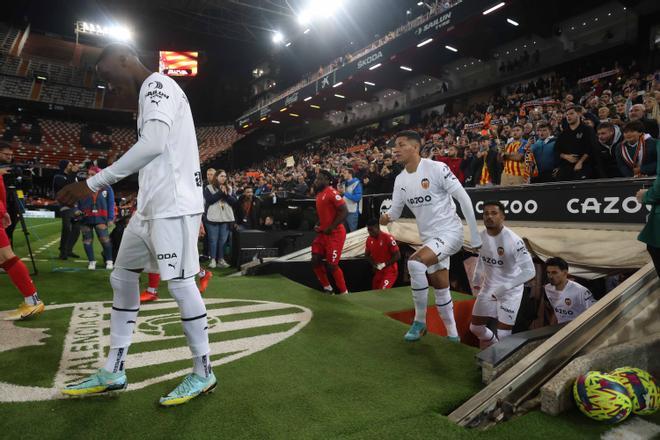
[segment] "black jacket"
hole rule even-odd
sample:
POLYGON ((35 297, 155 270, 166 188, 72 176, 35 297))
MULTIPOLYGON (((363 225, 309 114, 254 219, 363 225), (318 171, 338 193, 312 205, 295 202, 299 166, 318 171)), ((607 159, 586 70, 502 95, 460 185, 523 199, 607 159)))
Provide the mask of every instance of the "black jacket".
POLYGON ((261 202, 258 198, 252 197, 252 201, 248 208, 247 205, 245 196, 240 196, 235 206, 236 220, 237 224, 248 229, 257 229, 259 226, 259 222, 261 206, 261 202))

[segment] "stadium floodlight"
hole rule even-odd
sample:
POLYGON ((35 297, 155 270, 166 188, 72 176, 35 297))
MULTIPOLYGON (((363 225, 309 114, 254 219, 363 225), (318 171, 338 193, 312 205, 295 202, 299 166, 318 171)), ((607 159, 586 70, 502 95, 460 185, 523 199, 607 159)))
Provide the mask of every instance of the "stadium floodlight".
POLYGON ((510 18, 507 18, 507 22, 512 25, 515 26, 519 26, 519 23, 515 21, 510 18))
POLYGON ((402 66, 404 65, 400 66, 400 69, 405 71, 412 72, 413 69, 407 66, 402 66))
POLYGON ((343 83, 341 80, 340 82, 336 83, 331 87, 336 88, 344 84, 343 83))
POLYGON ((320 18, 329 18, 336 14, 336 13, 343 5, 343 0, 308 0, 308 3, 304 9, 298 14, 297 19, 301 26, 307 26, 314 20, 320 18))
POLYGON ((417 6, 421 6, 425 4, 424 3, 423 1, 419 1, 417 4, 417 6))
POLYGON ((282 108, 278 111, 283 112, 287 110, 287 107, 284 107, 282 108))
POLYGON ((111 40, 127 42, 133 39, 132 31, 126 25, 109 25, 105 26, 98 24, 79 20, 76 21, 74 30, 77 38, 79 34, 86 34, 105 38, 111 40))
POLYGON ((294 113, 289 113, 290 116, 294 117, 298 117, 301 115, 294 113))
POLYGON ((264 116, 265 117, 261 117, 260 120, 260 121, 264 121, 268 119, 268 117, 264 116))
POLYGON ((301 26, 305 26, 311 23, 312 17, 310 11, 306 10, 298 14, 297 18, 298 22, 301 26))
POLYGON ((310 101, 312 98, 312 96, 309 96, 307 97, 302 101, 306 102, 310 101))
POLYGON ((338 98, 345 99, 345 96, 343 95, 337 94, 333 95, 338 98))
POLYGON ((247 123, 243 125, 242 128, 248 128, 249 127, 249 123, 247 123))
POLYGON ((499 9, 505 5, 505 2, 501 2, 484 11, 481 13, 484 15, 490 14, 490 13, 495 11, 495 10, 499 9))
POLYGON ((273 43, 278 44, 284 41, 284 36, 281 32, 277 31, 276 30, 272 37, 272 39, 273 43))
POLYGON ((369 66, 369 70, 374 70, 380 67, 381 67, 382 63, 378 63, 374 65, 370 67, 369 66))
POLYGON ((311 30, 310 28, 306 28, 303 33, 306 34, 308 34, 311 30))
POLYGON ((278 120, 272 120, 271 123, 276 124, 280 124, 280 121, 278 120))
POLYGON ((445 45, 445 48, 453 52, 458 52, 458 49, 455 48, 451 46, 447 45, 445 45))
POLYGON ((310 105, 310 107, 316 109, 320 109, 321 107, 317 105, 312 105, 314 104, 310 105))
POLYGON ((292 44, 292 42, 288 42, 285 44, 286 47, 290 47, 292 44))
POLYGON ((367 81, 364 81, 364 84, 370 86, 375 86, 375 83, 367 81))
POLYGON ((418 44, 417 45, 418 48, 422 47, 432 42, 433 40, 433 38, 429 38, 423 41, 418 44))

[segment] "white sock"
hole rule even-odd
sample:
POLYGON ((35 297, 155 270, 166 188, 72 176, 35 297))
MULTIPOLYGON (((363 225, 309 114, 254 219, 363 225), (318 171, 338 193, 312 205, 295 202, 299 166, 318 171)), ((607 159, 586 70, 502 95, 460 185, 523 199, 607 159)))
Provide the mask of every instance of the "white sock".
POLYGON ((33 306, 37 304, 40 300, 36 291, 33 295, 26 297, 24 297, 24 302, 28 305, 33 306))
POLYGON ((512 332, 512 329, 502 329, 498 328, 497 331, 497 336, 500 341, 505 338, 511 336, 512 332))
POLYGON ((147 292, 154 294, 158 293, 157 292, 157 288, 149 287, 147 288, 147 292))
POLYGON ((448 337, 458 337, 458 334, 453 309, 453 303, 449 288, 442 289, 435 289, 435 301, 437 309, 446 329, 448 337))
POLYGON ((428 303, 428 283, 426 275, 427 266, 420 262, 415 260, 408 260, 407 266, 409 271, 411 282, 412 293, 415 310, 415 316, 414 320, 419 322, 426 323, 426 314, 428 303))
POLYGON ((140 304, 139 281, 139 273, 132 272, 121 268, 115 268, 110 276, 110 283, 113 289, 113 304, 111 314, 110 345, 111 349, 104 368, 112 372, 117 368, 122 371, 126 353, 131 342, 132 335, 135 327, 140 304))
POLYGON ((208 377, 211 373, 211 367, 210 358, 208 354, 205 355, 193 357, 193 373, 194 373, 202 377, 208 377))
POLYGON ((480 348, 484 349, 497 342, 498 342, 498 339, 492 331, 485 325, 478 325, 470 324, 469 328, 472 333, 480 340, 480 348))
POLYGON ((104 366, 104 369, 112 373, 116 373, 124 371, 124 366, 126 355, 127 355, 128 347, 121 347, 119 348, 111 348, 109 352, 108 357, 104 366))
POLYGON ((199 278, 203 278, 205 276, 206 272, 205 270, 201 269, 199 273, 198 274, 199 278))
POLYGON ((170 280, 168 284, 169 291, 171 295, 176 301, 179 307, 183 327, 193 359, 206 356, 207 360, 200 359, 194 362, 195 367, 200 363, 198 367, 202 373, 206 367, 210 370, 210 361, 208 357, 210 350, 208 338, 208 329, 206 308, 195 281, 194 276, 186 279, 170 280), (208 365, 208 367, 203 366, 205 361, 208 365))

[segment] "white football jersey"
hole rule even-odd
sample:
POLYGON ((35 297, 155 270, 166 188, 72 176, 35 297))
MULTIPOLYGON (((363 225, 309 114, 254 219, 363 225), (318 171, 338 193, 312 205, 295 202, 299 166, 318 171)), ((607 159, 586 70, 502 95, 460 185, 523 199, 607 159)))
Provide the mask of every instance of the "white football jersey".
POLYGON ((392 205, 388 213, 391 220, 398 220, 405 205, 414 213, 421 241, 426 242, 432 239, 440 237, 447 233, 464 235, 462 222, 456 211, 456 207, 452 197, 451 193, 461 188, 461 184, 446 164, 422 158, 415 172, 410 173, 404 169, 395 179, 392 198, 392 205))
MULTIPOLYGON (((482 294, 491 294, 499 287, 514 279, 522 272, 521 267, 531 265, 533 268, 533 262, 523 240, 511 230, 505 226, 497 236, 490 236, 485 229, 481 232, 482 246, 479 251, 477 269, 481 273, 477 274, 482 277, 480 290, 482 294)), ((511 288, 507 293, 521 293, 524 287, 524 283, 511 288)))
POLYGON ((139 136, 147 120, 160 120, 169 126, 169 136, 163 153, 139 171, 139 188, 137 202, 137 214, 146 220, 175 217, 203 213, 204 209, 199 154, 194 123, 190 107, 185 93, 173 79, 160 73, 152 73, 142 84, 139 94, 139 103, 137 125, 139 136))
POLYGON ((550 284, 544 286, 547 297, 554 310, 558 323, 568 322, 573 320, 588 308, 595 303, 595 301, 590 291, 585 287, 569 279, 566 285, 562 291, 558 291, 555 287, 550 284))

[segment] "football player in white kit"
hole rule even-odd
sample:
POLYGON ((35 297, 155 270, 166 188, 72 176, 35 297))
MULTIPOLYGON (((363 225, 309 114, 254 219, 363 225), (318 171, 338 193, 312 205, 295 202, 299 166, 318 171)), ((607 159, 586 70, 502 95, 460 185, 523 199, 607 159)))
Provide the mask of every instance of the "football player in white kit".
POLYGON ((595 303, 595 301, 590 291, 585 287, 574 281, 568 279, 568 275, 569 267, 567 262, 561 258, 557 257, 552 257, 546 261, 546 272, 549 283, 544 286, 545 293, 554 311, 558 323, 570 322, 595 303))
POLYGON ((389 211, 381 216, 380 222, 383 226, 399 218, 405 205, 409 208, 415 216, 419 234, 424 245, 409 258, 407 265, 410 276, 415 313, 414 323, 403 338, 408 341, 417 341, 426 331, 426 316, 429 282, 435 288, 435 302, 448 334, 450 340, 458 342, 459 338, 453 312, 453 304, 449 288, 449 270, 450 257, 458 252, 463 246, 463 226, 452 197, 458 201, 470 229, 471 247, 477 249, 482 246, 471 201, 465 190, 446 164, 420 157, 421 137, 416 131, 404 131, 397 134, 395 141, 394 152, 395 159, 405 167, 396 178, 393 190, 392 205, 389 211))
POLYGON ((483 218, 486 229, 481 232, 482 243, 473 279, 473 289, 479 293, 473 309, 470 330, 479 339, 481 348, 486 348, 504 338, 511 335, 521 303, 525 283, 535 276, 535 268, 531 257, 526 248, 524 241, 511 230, 504 225, 505 207, 498 201, 488 201, 483 203, 483 218), (490 317, 497 319, 497 334, 493 333, 487 326, 490 317))
POLYGON ((160 273, 162 279, 168 281, 169 291, 179 306, 184 332, 193 357, 193 371, 171 392, 160 399, 160 404, 166 406, 182 404, 199 395, 213 390, 217 382, 210 366, 206 308, 195 282, 195 276, 199 271, 197 240, 203 209, 202 183, 195 129, 190 107, 184 92, 173 79, 161 74, 149 71, 140 61, 132 47, 113 43, 103 50, 96 65, 98 75, 108 82, 108 88, 134 89, 139 97, 137 125, 138 141, 119 160, 87 180, 67 186, 58 193, 57 198, 68 205, 139 171, 139 188, 136 211, 124 233, 110 281, 114 293, 111 316, 110 351, 103 367, 80 383, 67 386, 61 391, 67 395, 90 395, 125 389, 127 385, 124 362, 136 323, 140 303, 139 272, 160 273))

